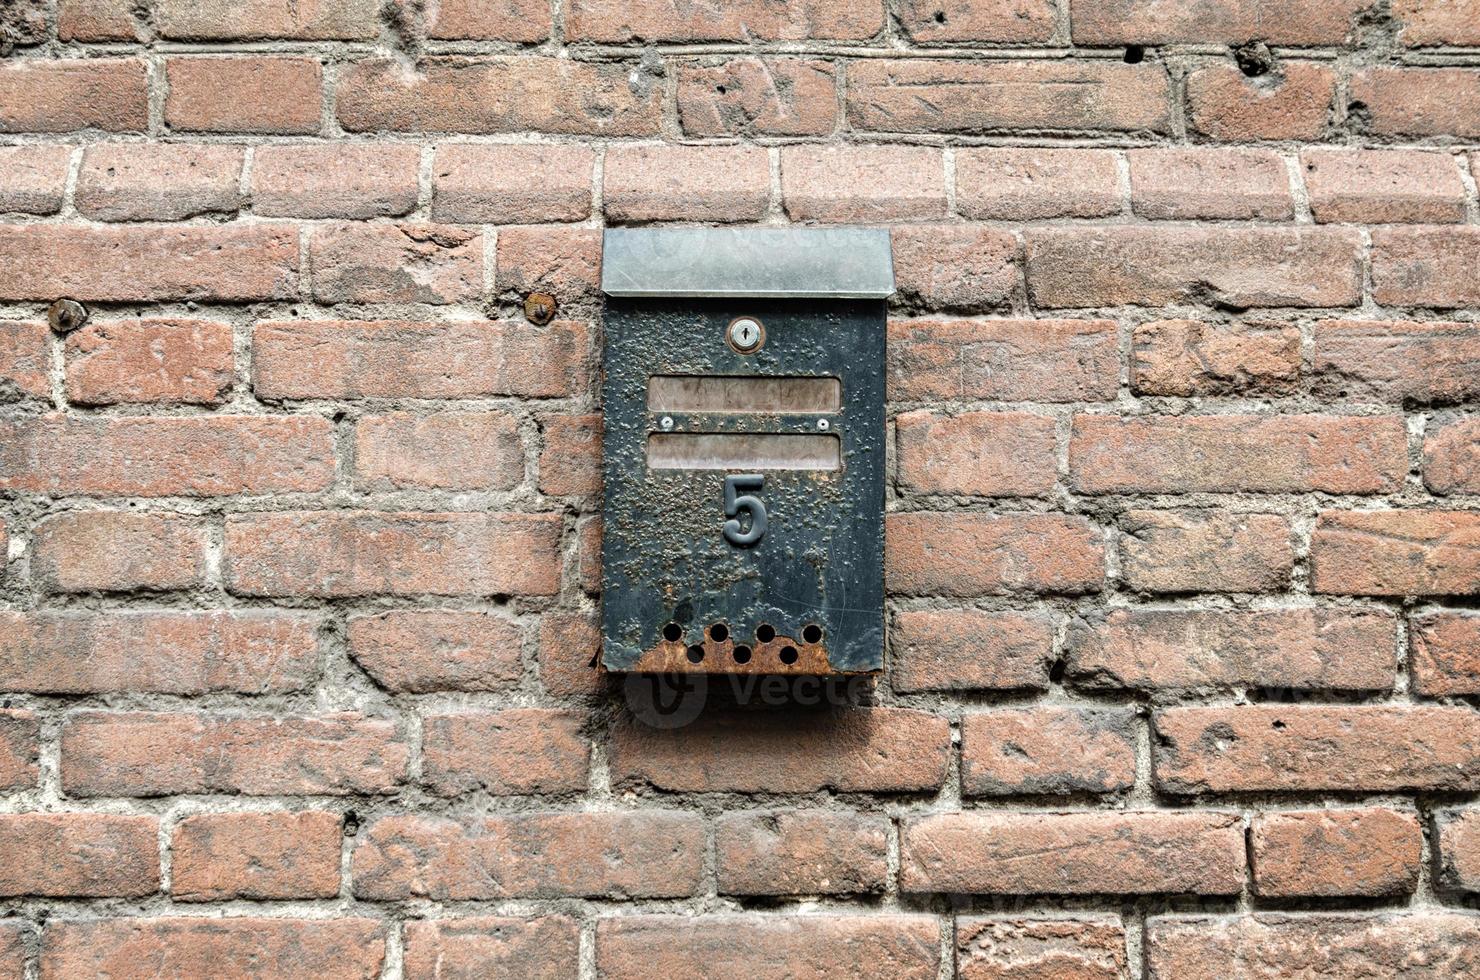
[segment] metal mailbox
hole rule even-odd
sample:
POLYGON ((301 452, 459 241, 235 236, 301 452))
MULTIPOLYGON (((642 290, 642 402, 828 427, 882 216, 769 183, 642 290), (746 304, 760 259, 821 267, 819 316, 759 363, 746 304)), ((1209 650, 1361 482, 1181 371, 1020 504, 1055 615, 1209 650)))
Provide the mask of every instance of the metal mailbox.
POLYGON ((823 675, 879 670, 883 660, 884 351, 886 298, 893 292, 892 259, 887 231, 854 228, 608 229, 604 243, 602 287, 608 298, 602 391, 604 416, 603 665, 610 671, 823 675))

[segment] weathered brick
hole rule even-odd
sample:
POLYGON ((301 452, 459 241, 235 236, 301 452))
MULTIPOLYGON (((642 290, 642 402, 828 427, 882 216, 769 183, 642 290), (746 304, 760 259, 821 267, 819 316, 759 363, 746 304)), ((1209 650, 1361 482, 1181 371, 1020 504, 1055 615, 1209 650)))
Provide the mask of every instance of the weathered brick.
POLYGON ((1140 217, 1167 220, 1224 219, 1249 220, 1291 220, 1295 215, 1289 175, 1282 157, 1270 150, 1236 148, 1153 148, 1129 150, 1131 208, 1140 217))
POLYGON ((1252 820, 1251 858, 1257 894, 1269 897, 1377 896, 1406 894, 1414 890, 1418 878, 1423 832, 1414 814, 1382 808, 1361 809, 1326 809, 1261 813, 1252 820))
POLYGON ((39 522, 33 529, 31 573, 39 587, 48 592, 70 592, 186 589, 204 584, 207 571, 207 528, 198 518, 155 512, 85 510, 55 514, 39 522))
POLYGON ((159 821, 157 817, 85 813, 30 813, 0 815, 0 846, 8 856, 0 869, 0 896, 99 897, 140 897, 158 892, 160 880, 158 831, 159 821))
POLYGON ((321 303, 421 303, 441 305, 477 299, 481 295, 483 278, 483 236, 476 230, 428 224, 345 224, 316 228, 309 239, 309 260, 314 298, 321 303))
POLYGON ((715 839, 718 890, 725 895, 810 895, 882 892, 888 875, 886 821, 882 816, 823 810, 781 810, 728 813, 716 820, 715 839))
POLYGON ((254 389, 259 397, 270 399, 447 398, 491 396, 558 397, 583 391, 588 383, 589 337, 584 323, 560 320, 543 329, 521 322, 475 321, 426 322, 384 321, 287 321, 258 323, 253 334, 254 389))
POLYGON ((1128 789, 1135 783, 1135 734, 1133 709, 1083 709, 1055 707, 1001 710, 965 714, 962 718, 962 750, 961 773, 962 793, 969 796, 1055 795, 1116 792, 1128 789))
POLYGON ((939 0, 905 0, 897 14, 902 25, 914 41, 922 43, 956 42, 1039 43, 1049 41, 1055 27, 1055 6, 1052 0, 939 0))
POLYGON ((596 297, 599 287, 602 248, 600 231, 596 229, 534 226, 500 229, 497 243, 495 288, 501 292, 514 291, 522 297, 535 291, 553 294, 559 303, 567 303, 596 297))
POLYGON ((838 121, 836 69, 831 62, 788 58, 737 57, 714 65, 686 65, 678 68, 677 103, 678 118, 685 133, 692 136, 755 135, 795 136, 826 135, 835 130, 838 121))
POLYGON ((1355 306, 1361 299, 1360 239, 1356 230, 1343 228, 1220 227, 1123 225, 1086 228, 1046 228, 1027 232, 1026 274, 1030 297, 1042 308, 1066 308, 1129 305, 1158 306, 1197 302, 1234 308, 1273 307, 1355 306))
POLYGON ((61 40, 89 42, 110 41, 144 41, 141 18, 137 17, 131 0, 58 0, 58 33, 61 40))
POLYGON ((578 792, 587 788, 590 746, 580 732, 585 719, 580 712, 537 708, 520 708, 489 712, 469 712, 430 715, 423 719, 423 782, 438 796, 455 796, 476 792, 498 796, 522 794, 552 794, 578 792))
POLYGON ((1480 615, 1445 611, 1415 616, 1410 623, 1410 663, 1413 676, 1412 685, 1415 692, 1421 695, 1433 697, 1480 694, 1480 615))
POLYGON ((555 978, 575 976, 579 968, 579 926, 575 921, 560 914, 536 918, 476 917, 408 921, 405 925, 404 977, 408 980, 447 980, 458 977, 524 976, 534 978, 555 978))
POLYGON ((1304 150, 1301 155, 1302 169, 1314 219, 1318 222, 1395 223, 1422 223, 1461 222, 1465 219, 1466 193, 1453 156, 1448 154, 1394 150, 1304 150))
POLYGON ((1146 955, 1150 980, 1178 980, 1185 977, 1300 977, 1312 980, 1347 980, 1358 976, 1402 977, 1406 980, 1444 980, 1480 970, 1480 916, 1435 910, 1367 915, 1262 914, 1226 917, 1155 917, 1148 921, 1146 955))
POLYGON ((1480 892, 1480 811, 1469 809, 1435 814, 1438 851, 1438 879, 1440 887, 1471 892, 1480 892))
POLYGON ((1188 510, 1174 511, 1125 511, 1121 517, 1120 547, 1123 582, 1133 590, 1157 593, 1210 592, 1282 592, 1289 584, 1295 559, 1289 520, 1281 515, 1188 510))
POLYGON ((1480 283, 1472 273, 1480 261, 1480 229, 1472 226, 1432 226, 1405 228, 1380 228, 1372 231, 1372 288, 1375 301, 1386 305, 1450 308, 1480 305, 1480 283))
POLYGON ((1081 493, 1298 492, 1317 491, 1354 494, 1390 492, 1401 488, 1408 469, 1406 428, 1402 416, 1250 415, 1162 416, 1135 417, 1082 414, 1074 416, 1069 447, 1070 480, 1081 493))
POLYGON ((1393 14, 1401 24, 1399 37, 1403 44, 1410 47, 1436 46, 1441 45, 1480 46, 1480 8, 1475 5, 1474 0, 1397 0, 1393 5, 1393 14))
POLYGON ((631 66, 622 62, 592 63, 567 58, 527 57, 487 60, 458 57, 422 58, 414 72, 393 59, 364 59, 345 69, 337 88, 336 106, 339 124, 348 131, 439 132, 470 134, 532 131, 613 136, 657 135, 662 117, 662 84, 632 82, 631 66))
POLYGON ((1101 217, 1120 213, 1123 207, 1118 165, 1114 153, 1105 150, 1078 149, 983 147, 958 149, 955 156, 955 186, 957 211, 967 218, 1015 221, 1101 217))
POLYGON ((253 212, 258 215, 306 218, 338 218, 361 219, 405 215, 416 207, 419 193, 418 178, 421 152, 419 146, 384 142, 371 145, 274 145, 258 147, 254 152, 251 180, 253 212))
POLYGON ((39 722, 34 712, 15 709, 0 709, 0 790, 5 792, 31 789, 36 786, 39 776, 39 722))
POLYGON ((557 514, 447 513, 356 511, 312 511, 229 515, 226 526, 224 576, 228 590, 240 595, 342 597, 372 595, 553 595, 559 590, 561 517, 557 514))
POLYGON ((1081 914, 1072 919, 1050 918, 994 918, 958 917, 956 925, 956 976, 962 980, 1026 980, 1060 978, 1078 980, 1125 980, 1129 976, 1125 948, 1127 935, 1119 919, 1113 916, 1081 914))
POLYGON ((1385 66, 1362 69, 1354 73, 1349 84, 1349 98, 1363 106, 1368 132, 1375 135, 1423 137, 1440 136, 1463 139, 1480 136, 1480 71, 1474 68, 1385 66))
POLYGON ((1317 592, 1346 595, 1402 596, 1407 595, 1468 595, 1480 593, 1480 555, 1474 546, 1480 531, 1480 514, 1470 512, 1381 510, 1356 512, 1322 511, 1312 535, 1310 548, 1311 588, 1317 592))
POLYGON ((602 488, 602 416, 595 414, 574 416, 568 415, 549 415, 540 417, 544 445, 539 460, 539 488, 542 493, 557 496, 597 494, 602 488))
POLYGON ((601 563, 602 535, 602 518, 598 515, 592 515, 578 521, 576 529, 577 541, 577 570, 582 590, 591 595, 599 595, 601 591, 602 568, 601 563))
POLYGON ((896 691, 1000 689, 1007 690, 1046 690, 1053 656, 1053 621, 1041 615, 987 612, 971 609, 905 611, 894 614, 890 650, 891 678, 896 691))
POLYGON ((188 816, 177 825, 171 839, 172 868, 171 895, 177 901, 221 901, 233 899, 277 900, 337 897, 340 887, 341 841, 341 818, 337 813, 317 812, 207 813, 188 816))
POLYGON ((161 37, 177 40, 207 41, 270 40, 374 40, 380 29, 377 0, 257 0, 246 4, 225 0, 159 0, 151 11, 152 22, 161 37))
POLYGON ((522 672, 519 655, 524 633, 518 624, 498 613, 454 610, 397 610, 374 615, 352 616, 348 622, 348 647, 356 662, 380 685, 393 692, 424 693, 443 690, 489 691, 506 690, 517 685, 522 672))
POLYGON ((539 636, 539 674, 541 683, 547 692, 554 695, 591 695, 603 691, 605 676, 598 669, 597 664, 601 643, 600 629, 590 614, 557 610, 546 613, 541 620, 539 636))
POLYGON ((1070 813, 979 811, 937 814, 908 820, 901 831, 900 884, 902 891, 1030 895, 1139 894, 1237 895, 1244 881, 1244 842, 1240 814, 1219 812, 1107 811, 1070 813))
POLYGON ((296 298, 298 281, 298 239, 296 229, 279 225, 86 227, 56 224, 0 225, 0 263, 8 272, 0 281, 0 299, 48 301, 62 295, 86 301, 137 302, 184 300, 232 302, 296 298))
POLYGON ((72 796, 160 796, 207 793, 255 795, 332 795, 393 793, 406 778, 410 752, 391 721, 371 719, 355 714, 334 714, 311 717, 228 716, 193 713, 170 713, 81 711, 66 718, 61 735, 61 766, 63 791, 72 796))
POLYGON ((1051 402, 1102 401, 1114 398, 1119 388, 1119 361, 1115 322, 1108 320, 892 320, 888 326, 888 397, 892 400, 989 400, 1051 402))
POLYGON ((1170 89, 1165 69, 1155 64, 1127 65, 1106 60, 1056 61, 978 61, 869 59, 848 65, 847 117, 856 129, 897 133, 976 133, 1008 130, 1166 132, 1170 127, 1170 89))
POLYGON ((977 596, 1026 592, 1076 594, 1097 592, 1104 580, 1104 547, 1098 530, 1082 517, 1057 514, 895 513, 886 516, 886 583, 890 592, 909 595, 977 596))
POLYGON ((31 144, 15 146, 0 147, 0 212, 16 212, 43 215, 55 214, 61 209, 73 148, 61 145, 31 144))
POLYGON ((941 150, 926 147, 844 145, 840 146, 788 146, 781 149, 781 188, 786 214, 794 221, 812 221, 869 223, 937 219, 945 216, 947 203, 941 150))
POLYGON ((246 151, 238 147, 213 145, 120 143, 91 146, 85 150, 75 192, 75 206, 82 215, 101 221, 170 221, 211 213, 233 213, 242 205, 239 184, 246 151))
POLYGON ((75 417, 51 414, 0 423, 0 488, 38 493, 104 496, 207 496, 323 490, 332 481, 334 467, 330 423, 320 417, 238 416, 125 418, 75 417))
POLYGON ((764 147, 738 146, 643 146, 609 148, 604 161, 602 194, 605 212, 609 221, 754 221, 765 215, 770 203, 770 173, 768 152, 764 147))
POLYGON ((1046 496, 1057 482, 1056 424, 1052 417, 1020 412, 971 412, 949 417, 928 410, 901 414, 895 422, 900 487, 924 493, 988 496, 1046 496))
POLYGON ((1193 8, 1177 5, 1169 7, 1154 0, 1069 0, 1075 43, 1096 45, 1243 42, 1255 37, 1274 43, 1298 45, 1333 45, 1343 43, 1352 27, 1353 18, 1364 9, 1362 0, 1335 0, 1315 7, 1281 0, 1213 0, 1193 8))
POLYGON ((137 974, 143 964, 165 964, 159 968, 179 977, 272 977, 276 980, 377 980, 384 967, 386 926, 379 920, 367 918, 311 919, 231 917, 52 919, 43 938, 40 978, 49 980, 86 976, 126 977, 137 974))
POLYGON ((469 818, 460 822, 442 817, 412 814, 384 817, 362 830, 356 842, 352 870, 354 894, 363 899, 388 902, 424 897, 434 901, 567 897, 652 898, 689 896, 697 891, 704 871, 705 829, 701 816, 686 812, 647 810, 640 812, 597 811, 556 813, 529 812, 469 818))
POLYGON ((68 400, 75 404, 94 405, 165 402, 212 405, 221 403, 235 380, 232 326, 218 321, 178 319, 139 319, 131 320, 89 321, 83 328, 68 335, 66 342, 66 388, 68 400))
POLYGON ((830 789, 840 792, 902 792, 938 789, 944 780, 950 739, 946 719, 921 711, 893 708, 853 708, 799 714, 795 711, 707 713, 687 727, 674 730, 652 729, 635 720, 620 721, 609 742, 610 768, 613 783, 682 792, 801 793, 830 789))
POLYGON ((1480 419, 1463 418, 1447 421, 1432 419, 1424 437, 1423 474, 1425 485, 1435 494, 1468 493, 1480 492, 1480 419))
POLYGON ((1309 609, 1205 610, 1137 608, 1112 610, 1102 618, 1074 621, 1066 643, 1068 674, 1075 685, 1094 689, 1185 690, 1251 687, 1318 690, 1389 690, 1394 684, 1397 668, 1397 622, 1387 613, 1309 609))
POLYGON ((49 330, 45 324, 27 321, 0 321, 0 403, 28 397, 47 398, 50 394, 50 359, 49 330))
POLYGON ((1480 326, 1474 323, 1391 321, 1325 321, 1315 325, 1313 363, 1316 392, 1322 396, 1423 404, 1456 404, 1480 397, 1480 326))
POLYGON ((424 20, 427 37, 443 40, 495 40, 530 43, 542 41, 550 37, 552 24, 550 7, 541 0, 502 0, 492 3, 482 0, 442 0, 434 5, 421 6, 404 0, 396 0, 399 4, 417 9, 424 20))
POLYGON ((34 943, 33 932, 26 921, 8 920, 0 923, 0 977, 4 980, 25 980, 29 956, 28 947, 34 943))
POLYGON ((1236 394, 1286 393, 1297 379, 1301 365, 1301 338, 1298 328, 1278 325, 1215 324, 1189 320, 1161 320, 1135 326, 1132 339, 1131 386, 1140 395, 1187 397, 1236 394))
POLYGON ((675 0, 637 4, 625 3, 620 0, 572 0, 565 13, 567 39, 607 43, 732 41, 824 39, 829 40, 864 40, 877 34, 885 27, 882 4, 852 0, 787 0, 783 3, 743 0, 712 7, 692 5, 675 0))
POLYGON ((432 215, 437 221, 511 223, 582 221, 590 215, 592 202, 592 175, 595 156, 592 148, 575 145, 499 145, 450 143, 437 146, 434 157, 432 215))
POLYGON ((508 490, 518 485, 524 478, 524 450, 515 416, 503 411, 442 411, 428 416, 403 412, 361 417, 355 425, 355 484, 366 491, 423 488, 449 490, 508 490))
POLYGON ((1274 72, 1250 78, 1232 63, 1221 63, 1193 70, 1186 79, 1189 127, 1212 138, 1231 141, 1254 140, 1317 140, 1324 134, 1335 89, 1335 73, 1323 63, 1282 61, 1274 72))
POLYGON ((95 58, 79 60, 59 60, 47 58, 13 58, 0 67, 0 133, 57 132, 92 129, 114 132, 142 132, 148 127, 149 113, 145 62, 135 58, 95 58))
POLYGON ((299 57, 244 56, 240 57, 170 57, 164 65, 169 88, 164 107, 164 124, 177 132, 260 133, 276 135, 315 134, 321 129, 322 67, 317 58, 299 57))
POLYGON ((1404 789, 1472 791, 1480 786, 1480 715, 1468 708, 1426 707, 1248 705, 1236 707, 1194 707, 1169 709, 1156 714, 1153 744, 1154 780, 1161 791, 1176 794, 1270 791, 1386 792, 1404 789))
POLYGON ((1015 236, 1007 231, 978 225, 896 225, 891 231, 898 303, 923 309, 971 312, 1007 309, 1019 290, 1020 277, 1019 264, 1020 247, 1015 236))

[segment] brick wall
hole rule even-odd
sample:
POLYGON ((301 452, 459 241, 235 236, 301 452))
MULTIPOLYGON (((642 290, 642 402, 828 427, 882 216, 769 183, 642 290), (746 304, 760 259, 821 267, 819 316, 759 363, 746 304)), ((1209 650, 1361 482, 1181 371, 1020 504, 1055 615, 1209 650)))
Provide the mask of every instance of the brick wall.
POLYGON ((1153 3, 1148 0, 440 0, 16 0, 1 13, 9 36, 0 72, 0 686, 0 978, 597 976, 1095 978, 1480 976, 1480 250, 1480 8, 1471 0, 1153 3), (595 675, 600 419, 594 395, 600 226, 664 221, 845 222, 891 226, 900 288, 890 319, 889 671, 826 697, 792 688, 748 698, 712 684, 705 712, 677 730, 645 727, 622 684, 595 675), (66 296, 90 308, 80 330, 50 330, 47 307, 66 296), (557 298, 553 323, 524 318, 531 291, 557 298))

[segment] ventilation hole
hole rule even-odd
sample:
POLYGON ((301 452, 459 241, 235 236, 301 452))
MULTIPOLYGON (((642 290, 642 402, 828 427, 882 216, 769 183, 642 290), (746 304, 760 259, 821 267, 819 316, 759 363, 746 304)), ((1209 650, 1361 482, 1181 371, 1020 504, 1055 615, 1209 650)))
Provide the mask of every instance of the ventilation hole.
POLYGON ((678 623, 671 622, 664 626, 662 633, 663 638, 669 642, 677 642, 682 638, 683 632, 682 628, 678 623))
POLYGON ((800 657, 796 648, 788 645, 782 648, 779 654, 779 658, 782 663, 788 665, 795 664, 800 657))
POLYGON ((822 635, 822 629, 815 624, 807 624, 802 631, 802 637, 805 642, 809 644, 815 644, 821 641, 822 635))
POLYGON ((734 647, 732 654, 734 661, 739 664, 744 664, 749 662, 752 657, 752 652, 750 647, 742 645, 734 647))
POLYGON ((722 623, 716 623, 711 625, 709 632, 710 638, 715 642, 724 642, 728 637, 728 628, 722 623))
POLYGON ((1144 59, 1145 55, 1145 51, 1143 47, 1138 45, 1127 46, 1123 56, 1123 61, 1128 64, 1140 64, 1144 59))
POLYGON ((702 646, 697 645, 693 645, 687 648, 687 658, 690 663, 697 664, 701 663, 705 657, 705 652, 702 646))
POLYGON ((756 628, 756 640, 761 643, 768 643, 774 640, 776 635, 775 628, 767 624, 763 624, 756 628))

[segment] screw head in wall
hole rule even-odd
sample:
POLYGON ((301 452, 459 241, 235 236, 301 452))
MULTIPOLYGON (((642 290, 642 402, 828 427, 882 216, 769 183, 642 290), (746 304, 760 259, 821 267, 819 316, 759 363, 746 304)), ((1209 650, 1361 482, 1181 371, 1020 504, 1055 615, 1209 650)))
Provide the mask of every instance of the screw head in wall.
POLYGON ((531 322, 537 325, 545 325, 551 322, 555 315, 558 305, 554 296, 550 294, 537 292, 527 295, 524 305, 525 316, 531 322))
POLYGON ((83 326, 89 318, 89 312, 80 302, 62 297, 51 304, 48 314, 48 321, 51 329, 58 334, 67 334, 83 326))

